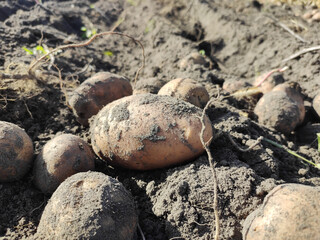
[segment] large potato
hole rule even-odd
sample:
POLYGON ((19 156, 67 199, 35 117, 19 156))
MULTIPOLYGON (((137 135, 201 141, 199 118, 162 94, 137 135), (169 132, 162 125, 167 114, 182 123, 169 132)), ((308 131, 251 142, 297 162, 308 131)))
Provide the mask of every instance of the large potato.
POLYGON ((25 131, 21 128, 14 124, 4 121, 0 121, 0 182, 9 182, 18 180, 22 178, 29 170, 32 164, 34 150, 32 141, 25 131))
POLYGON ((69 100, 69 104, 73 110, 78 122, 84 126, 88 126, 88 119, 92 116, 98 113, 98 112, 102 107, 111 102, 118 99, 132 94, 132 88, 130 83, 127 78, 112 73, 106 72, 101 72, 96 74, 92 77, 83 82, 80 86, 73 91, 71 95, 69 100))
MULTIPOLYGON (((200 140, 200 133, 202 126, 199 118, 202 114, 202 110, 187 102, 168 96, 164 96, 149 94, 140 94, 123 98, 113 102, 104 107, 95 117, 90 127, 93 149, 98 156, 113 165, 121 166, 127 168, 143 170, 159 168, 165 167, 192 159, 204 152, 203 146, 200 140)), ((206 115, 205 118, 206 130, 203 137, 207 142, 212 136, 212 129, 210 121, 206 115)))
POLYGON ((172 80, 167 83, 159 90, 158 94, 161 95, 166 95, 181 99, 183 100, 191 103, 198 107, 203 108, 209 100, 209 95, 206 89, 200 84, 194 80, 193 79, 185 78, 178 78, 173 80, 172 80))
POLYGON ((53 193, 58 186, 67 178, 75 173, 93 170, 95 166, 94 161, 95 157, 89 145, 79 137, 71 134, 63 134, 56 137, 46 143, 40 153, 35 160, 33 172, 35 185, 43 192, 47 194, 53 193))
POLYGON ((41 217, 35 239, 54 239, 58 240, 62 239, 111 240, 131 240, 135 235, 138 219, 134 201, 131 195, 123 186, 120 182, 102 173, 94 172, 87 172, 73 175, 64 181, 53 194, 46 207, 41 217))
POLYGON ((243 240, 318 240, 320 237, 320 230, 319 226, 320 222, 320 188, 297 184, 283 184, 273 189, 265 198, 262 206, 249 215, 244 223, 243 236, 243 240))

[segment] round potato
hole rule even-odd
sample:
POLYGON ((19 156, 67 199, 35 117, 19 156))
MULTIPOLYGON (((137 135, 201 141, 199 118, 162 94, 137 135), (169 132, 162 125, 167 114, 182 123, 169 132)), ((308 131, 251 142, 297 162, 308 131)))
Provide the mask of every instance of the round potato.
POLYGON ((88 126, 88 119, 97 113, 102 107, 111 102, 118 99, 132 94, 132 88, 130 83, 127 78, 108 72, 101 72, 96 74, 92 77, 86 80, 77 88, 73 91, 69 99, 69 104, 73 110, 78 122, 84 126, 88 126))
POLYGON ((24 130, 16 125, 15 124, 3 121, 0 121, 0 182, 9 182, 18 180, 22 178, 29 170, 32 164, 33 156, 34 153, 32 140, 30 138, 24 130))
POLYGON ((181 99, 185 101, 189 102, 198 107, 203 108, 209 100, 209 95, 206 89, 202 85, 191 79, 187 78, 178 78, 170 81, 161 88, 158 93, 160 95, 166 95, 181 99))
MULTIPOLYGON (((282 75, 283 74, 277 73, 279 74, 274 74, 263 81, 261 85, 258 87, 260 88, 262 93, 264 94, 268 92, 272 91, 273 88, 278 85, 284 83, 284 79, 282 75)), ((265 73, 256 78, 253 84, 253 86, 257 86, 261 81, 262 80, 270 73, 268 72, 266 73, 265 73)))
POLYGON ((93 170, 95 166, 94 161, 94 155, 89 145, 79 137, 71 134, 64 134, 54 138, 46 143, 42 150, 35 160, 33 172, 34 176, 34 183, 40 190, 46 194, 50 194, 54 192, 57 187, 67 178, 75 173, 93 170))
POLYGON ((53 194, 46 207, 41 217, 35 239, 80 239, 99 240, 103 239, 114 240, 131 240, 135 235, 138 219, 134 201, 131 195, 123 186, 120 182, 102 173, 94 172, 89 172, 83 173, 78 173, 70 177, 63 182, 53 194))
POLYGON ((300 240, 304 239, 313 240, 318 240, 320 235, 320 230, 319 226, 320 222, 320 188, 297 184, 284 184, 276 187, 266 196, 261 207, 256 210, 248 216, 244 223, 243 234, 243 240, 300 240))
POLYGON ((195 52, 191 53, 180 61, 179 66, 182 69, 190 68, 193 65, 202 65, 206 67, 209 67, 210 65, 210 61, 207 60, 205 56, 202 55, 198 52, 195 52))
POLYGON ((313 100, 312 105, 312 106, 314 110, 318 116, 319 118, 320 116, 320 93, 318 94, 317 94, 313 100))
MULTIPOLYGON (((200 155, 205 151, 200 140, 200 133, 202 126, 200 119, 202 113, 201 109, 187 102, 167 96, 148 94, 140 94, 123 98, 113 102, 104 107, 95 117, 90 128, 93 149, 99 157, 106 160, 112 165, 133 169, 144 170, 160 168, 180 163, 194 158, 200 155)), ((212 137, 213 133, 209 118, 206 115, 204 119, 206 128, 204 135, 204 140, 207 141, 212 137)))
POLYGON ((299 123, 300 125, 303 121, 305 117, 305 109, 303 97, 301 93, 301 89, 299 85, 295 83, 290 84, 286 83, 285 83, 275 86, 272 90, 273 92, 280 91, 285 92, 289 98, 296 102, 299 109, 299 123))
POLYGON ((165 82, 157 78, 145 78, 138 81, 137 82, 134 88, 133 93, 134 94, 139 94, 150 93, 157 94, 160 89, 165 83, 165 82))
POLYGON ((287 134, 294 130, 297 125, 299 124, 300 120, 300 111, 297 103, 290 98, 285 92, 279 91, 272 91, 265 94, 258 102, 253 112, 258 116, 259 123, 273 128, 282 133, 287 134))

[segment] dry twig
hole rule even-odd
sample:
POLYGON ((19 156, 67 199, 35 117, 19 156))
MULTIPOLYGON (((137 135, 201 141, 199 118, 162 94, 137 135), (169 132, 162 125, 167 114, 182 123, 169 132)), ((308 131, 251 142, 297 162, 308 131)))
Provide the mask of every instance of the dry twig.
POLYGON ((93 42, 96 38, 108 35, 117 35, 128 38, 130 39, 141 47, 142 51, 143 58, 143 62, 139 69, 137 71, 134 79, 134 83, 135 83, 141 70, 144 68, 145 64, 145 53, 144 48, 141 42, 138 40, 126 34, 120 32, 116 32, 111 31, 107 32, 98 33, 94 35, 88 40, 82 43, 63 45, 58 47, 52 50, 46 54, 42 56, 37 60, 33 63, 30 66, 28 70, 29 75, 33 76, 33 68, 35 68, 39 63, 50 55, 60 50, 68 49, 69 48, 74 48, 83 47, 87 46, 93 42))
POLYGON ((214 164, 213 163, 213 159, 212 154, 209 147, 212 140, 212 138, 207 142, 204 141, 204 132, 206 127, 205 126, 204 120, 206 112, 210 105, 213 99, 211 99, 206 105, 202 112, 201 120, 202 126, 200 137, 201 142, 206 151, 208 155, 208 159, 213 178, 214 198, 213 203, 213 207, 215 218, 215 238, 213 239, 217 240, 219 239, 220 231, 220 225, 218 207, 218 185, 216 173, 214 164))
POLYGON ((283 60, 282 61, 282 62, 286 62, 288 61, 296 58, 303 54, 313 51, 315 51, 320 50, 320 45, 319 45, 317 46, 316 46, 304 49, 294 54, 283 60))
POLYGON ((228 137, 230 141, 234 147, 238 148, 236 149, 242 152, 247 152, 249 151, 259 144, 260 144, 263 139, 263 137, 261 136, 250 146, 248 148, 244 149, 238 146, 237 144, 232 138, 230 134, 227 134, 228 137))

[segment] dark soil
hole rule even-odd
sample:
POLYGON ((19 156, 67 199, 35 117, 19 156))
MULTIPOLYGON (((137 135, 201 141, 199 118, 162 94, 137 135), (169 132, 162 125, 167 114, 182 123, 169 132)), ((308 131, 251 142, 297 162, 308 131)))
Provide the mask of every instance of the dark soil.
MULTIPOLYGON (((208 1, 192 0, 157 0, 153 1, 139 0, 92 0, 39 1, 23 0, 16 1, 0 0, 0 71, 7 73, 24 74, 28 66, 37 56, 27 54, 23 47, 31 49, 39 45, 46 46, 51 49, 64 44, 81 42, 85 40, 81 29, 84 25, 89 31, 95 28, 98 32, 109 31, 116 24, 121 22, 117 30, 139 39, 145 47, 146 65, 138 78, 138 82, 160 84, 179 77, 192 78, 205 85, 210 95, 215 98, 224 81, 253 81, 256 76, 277 67, 289 66, 283 74, 285 81, 299 83, 304 93, 307 112, 304 124, 320 122, 311 110, 311 99, 319 92, 320 66, 320 51, 306 53, 285 63, 280 62, 303 48, 319 45, 319 22, 308 23, 301 17, 310 7, 261 4, 256 1, 242 0, 238 1, 224 0, 208 1), (192 63, 185 68, 179 68, 180 61, 193 53, 201 50, 205 52, 207 64, 192 63), (267 16, 276 18, 309 42, 305 43, 295 38, 267 16)), ((256 101, 239 101, 229 98, 215 100, 207 113, 217 133, 211 145, 217 172, 219 189, 218 195, 221 230, 221 239, 241 239, 242 224, 247 216, 261 204, 266 194, 280 183, 299 183, 320 186, 320 172, 284 151, 264 142, 247 152, 241 152, 229 142, 228 133, 241 147, 248 147, 261 135, 299 152, 305 157, 319 163, 320 159, 315 140, 303 142, 294 133, 286 136, 258 124, 252 112, 252 106, 256 101)), ((80 136, 90 143, 89 129, 80 125, 66 103, 66 96, 80 83, 97 72, 107 71, 128 77, 134 86, 135 73, 142 63, 141 47, 126 38, 113 35, 98 39, 87 47, 66 50, 55 55, 54 62, 62 72, 62 83, 55 67, 47 68, 48 62, 39 68, 42 74, 41 80, 0 78, 0 120, 14 123, 25 129, 34 142, 35 158, 43 145, 56 134, 71 133, 80 136)), ((144 172, 129 171, 110 167, 97 159, 97 170, 120 180, 135 198, 139 212, 139 224, 147 240, 178 239, 212 239, 214 218, 212 207, 213 199, 213 180, 206 154, 193 161, 176 167, 144 172)), ((0 183, 0 239, 33 239, 42 213, 50 196, 46 196, 33 186, 32 170, 19 182, 0 183)), ((138 239, 142 239, 138 232, 138 239)))

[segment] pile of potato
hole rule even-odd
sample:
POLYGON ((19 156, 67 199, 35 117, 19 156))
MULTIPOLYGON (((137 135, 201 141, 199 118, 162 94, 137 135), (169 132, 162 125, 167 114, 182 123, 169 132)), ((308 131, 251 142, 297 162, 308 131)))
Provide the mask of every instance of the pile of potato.
MULTIPOLYGON (((70 94, 69 103, 78 122, 85 126, 90 126, 91 146, 79 137, 69 134, 63 134, 55 137, 46 143, 34 161, 33 143, 25 131, 12 123, 0 122, 0 182, 7 182, 19 180, 33 167, 33 178, 35 186, 48 195, 53 194, 42 215, 37 234, 38 238, 51 239, 135 239, 138 217, 133 198, 120 182, 102 173, 94 172, 96 156, 113 166, 137 170, 147 170, 167 167, 189 161, 202 154, 205 150, 199 135, 203 128, 203 141, 208 142, 213 136, 213 130, 209 118, 204 114, 202 109, 209 100, 209 95, 205 88, 195 80, 184 78, 175 79, 165 84, 157 82, 157 89, 142 84, 134 96, 129 80, 116 74, 101 72, 85 81, 70 94)), ((319 189, 294 184, 280 186, 270 193, 261 207, 249 216, 244 224, 243 239, 316 239, 319 234, 317 217, 320 212, 319 197, 319 189), (283 216, 293 216, 288 218, 283 216)), ((260 123, 274 128, 283 133, 288 134, 304 121, 305 113, 304 102, 298 86, 275 82, 264 84, 263 95, 257 104, 254 111, 260 123)), ((320 93, 314 100, 313 107, 315 112, 320 115, 320 93)), ((229 85, 224 89, 231 89, 229 85)))
POLYGON ((134 96, 129 80, 124 77, 103 71, 85 81, 71 93, 68 102, 78 122, 85 126, 90 126, 92 148, 88 143, 79 137, 71 134, 65 134, 57 135, 45 144, 34 160, 33 142, 23 129, 11 123, 0 122, 0 182, 8 182, 22 179, 33 166, 33 184, 44 193, 52 196, 43 213, 36 236, 42 239, 124 239, 131 239, 135 237, 138 218, 133 198, 120 182, 102 173, 94 172, 96 156, 115 166, 139 170, 146 170, 167 167, 191 160, 203 153, 204 149, 200 137, 203 119, 205 126, 203 137, 205 142, 209 141, 213 134, 211 123, 206 115, 202 116, 202 109, 210 98, 204 87, 192 79, 176 79, 163 86, 159 84, 160 94, 144 93, 153 89, 141 87, 134 96))

